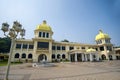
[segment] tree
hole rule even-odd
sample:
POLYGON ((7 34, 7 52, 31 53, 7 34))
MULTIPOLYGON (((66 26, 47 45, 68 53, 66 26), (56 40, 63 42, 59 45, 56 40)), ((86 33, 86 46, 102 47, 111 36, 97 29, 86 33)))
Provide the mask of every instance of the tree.
POLYGON ((11 43, 11 39, 8 37, 3 37, 5 38, 0 38, 0 53, 8 53, 10 50, 11 43))
POLYGON ((65 39, 60 42, 70 42, 66 39, 65 39))

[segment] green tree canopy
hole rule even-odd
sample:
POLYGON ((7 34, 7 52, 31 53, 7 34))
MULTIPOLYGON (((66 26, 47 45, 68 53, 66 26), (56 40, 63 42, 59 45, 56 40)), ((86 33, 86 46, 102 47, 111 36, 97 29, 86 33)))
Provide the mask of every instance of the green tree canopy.
POLYGON ((0 38, 0 53, 8 53, 10 51, 11 39, 8 37, 3 37, 5 38, 0 38))
POLYGON ((70 42, 66 39, 65 39, 60 42, 70 42))

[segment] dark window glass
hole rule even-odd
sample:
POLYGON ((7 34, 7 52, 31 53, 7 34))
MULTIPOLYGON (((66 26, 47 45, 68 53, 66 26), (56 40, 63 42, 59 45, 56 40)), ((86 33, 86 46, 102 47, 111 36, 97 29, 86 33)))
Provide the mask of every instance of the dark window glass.
POLYGON ((22 55, 22 58, 26 58, 26 54, 24 52, 22 55))
POLYGON ((74 47, 69 47, 69 51, 70 50, 74 49, 74 47))
POLYGON ((16 48, 20 49, 21 48, 21 44, 16 44, 16 48))
POLYGON ((32 54, 30 54, 29 53, 28 58, 32 59, 32 54))
POLYGON ((57 57, 59 60, 61 56, 60 55, 59 53, 57 56, 57 57))
POLYGON ((52 46, 52 50, 55 50, 55 46, 52 46))
POLYGON ((98 44, 98 41, 95 42, 98 44))
POLYGON ((57 50, 60 50, 60 46, 57 46, 57 50))
POLYGON ((49 33, 48 34, 47 32, 46 37, 49 38, 49 33))
POLYGON ((29 49, 33 49, 33 45, 29 45, 29 49))
POLYGON ((55 54, 52 54, 52 59, 55 59, 55 54))
POLYGON ((104 47, 102 45, 100 48, 100 51, 104 51, 104 47))
POLYGON ((97 52, 98 50, 98 48, 94 48, 96 49, 97 52))
POLYGON ((39 37, 43 36, 42 35, 42 32, 39 32, 39 37))
POLYGON ((93 58, 96 58, 95 54, 94 56, 93 54, 93 58))
POLYGON ((19 58, 19 53, 16 53, 14 57, 15 58, 19 58))
POLYGON ((47 42, 38 42, 38 43, 37 47, 40 48, 49 48, 49 43, 47 42))
POLYGON ((23 49, 27 49, 27 44, 23 44, 23 49))
POLYGON ((45 32, 43 32, 43 37, 45 37, 45 32))
POLYGON ((99 40, 100 44, 102 43, 102 40, 99 40))
POLYGON ((62 57, 62 59, 65 59, 65 54, 63 54, 62 57))
POLYGON ((107 46, 107 50, 112 51, 112 50, 111 46, 107 46))
POLYGON ((108 39, 105 40, 106 43, 110 43, 110 40, 108 39))
POLYGON ((85 49, 85 47, 82 47, 82 49, 85 49))
POLYGON ((62 50, 65 50, 65 46, 62 46, 62 50))

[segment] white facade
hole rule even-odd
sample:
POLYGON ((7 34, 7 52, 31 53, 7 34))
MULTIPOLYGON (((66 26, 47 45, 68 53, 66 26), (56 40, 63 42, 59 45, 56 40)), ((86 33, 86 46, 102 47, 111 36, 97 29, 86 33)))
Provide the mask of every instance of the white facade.
MULTIPOLYGON (((14 47, 12 58, 13 63, 14 61, 31 62, 39 62, 43 60, 45 60, 49 62, 65 61, 68 60, 73 62, 78 61, 91 61, 108 60, 112 60, 116 59, 116 55, 112 43, 111 45, 110 38, 109 39, 108 34, 107 37, 103 37, 102 37, 98 35, 96 41, 97 44, 84 44, 68 42, 58 42, 53 40, 52 37, 53 33, 50 26, 46 25, 46 22, 43 22, 43 24, 39 25, 35 31, 34 30, 35 36, 31 40, 23 39, 17 39, 15 44, 14 47)), ((106 34, 104 35, 106 36, 106 34)))

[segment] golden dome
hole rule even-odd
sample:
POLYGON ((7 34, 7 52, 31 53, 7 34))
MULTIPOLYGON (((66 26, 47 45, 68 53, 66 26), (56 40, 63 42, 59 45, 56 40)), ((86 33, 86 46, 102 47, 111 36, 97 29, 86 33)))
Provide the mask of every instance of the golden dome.
POLYGON ((88 49, 87 48, 86 52, 95 52, 96 50, 92 48, 88 49))
POLYGON ((99 34, 95 37, 95 40, 106 39, 110 38, 108 34, 103 33, 102 30, 99 30, 99 34))
POLYGON ((47 24, 47 23, 44 19, 43 23, 37 26, 36 29, 37 30, 50 31, 52 31, 51 27, 48 25, 47 24))

